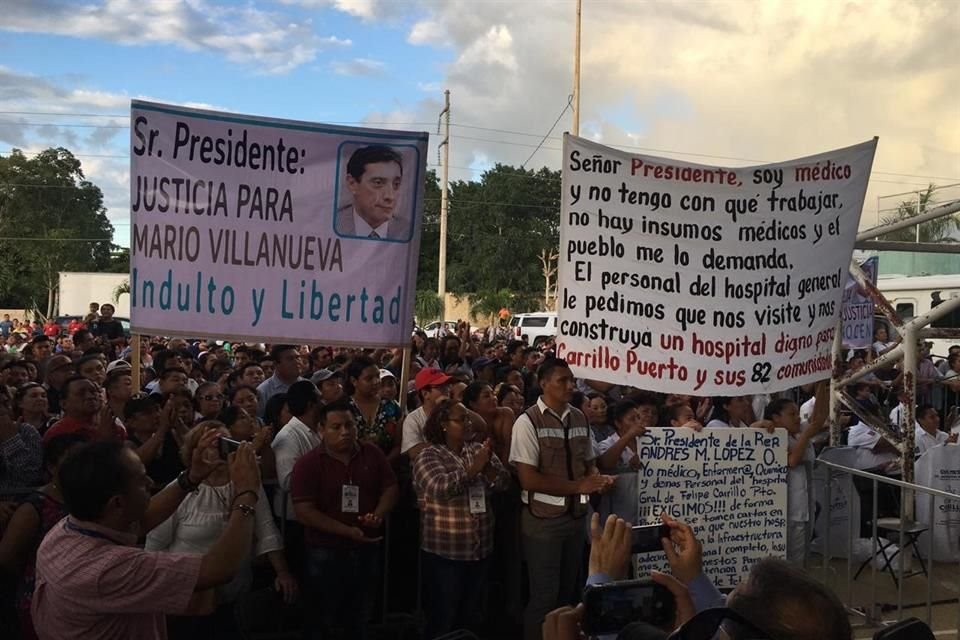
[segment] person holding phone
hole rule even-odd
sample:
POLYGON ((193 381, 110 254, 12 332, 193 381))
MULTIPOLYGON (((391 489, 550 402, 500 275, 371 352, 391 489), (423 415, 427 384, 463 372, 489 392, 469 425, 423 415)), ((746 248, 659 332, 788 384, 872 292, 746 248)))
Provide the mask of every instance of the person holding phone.
MULTIPOLYGON (((274 587, 283 594, 285 602, 294 602, 299 588, 288 567, 280 534, 273 521, 271 508, 261 485, 255 492, 254 530, 248 545, 247 558, 231 581, 216 590, 216 610, 211 616, 168 618, 172 638, 213 638, 233 629, 233 604, 238 597, 250 589, 252 582, 251 551, 257 556, 266 555, 276 574, 274 587)), ((204 553, 210 550, 228 525, 229 506, 240 496, 224 465, 217 465, 212 473, 201 482, 197 490, 182 501, 175 512, 147 535, 145 550, 179 553, 204 553)), ((215 431, 220 437, 230 435, 224 425, 215 421, 204 421, 192 429, 186 436, 181 452, 182 461, 189 461, 204 434, 215 431)), ((214 466, 216 457, 227 458, 212 450, 204 452, 214 466)), ((239 451, 239 445, 232 451, 239 451)))
POLYGON ((137 548, 137 532, 148 532, 171 516, 188 494, 198 490, 201 482, 224 464, 215 453, 217 432, 203 434, 193 452, 188 469, 166 488, 151 498, 152 484, 140 459, 119 441, 95 442, 78 446, 60 463, 58 481, 69 514, 48 533, 37 552, 36 583, 31 611, 38 636, 43 640, 65 640, 97 638, 136 638, 140 640, 160 640, 167 637, 164 615, 206 611, 211 604, 204 592, 231 581, 249 554, 260 479, 252 449, 245 443, 229 461, 229 477, 236 491, 225 512, 226 523, 221 534, 205 553, 159 553, 137 548))
POLYGON ((377 592, 380 544, 385 519, 397 504, 399 491, 396 477, 384 453, 375 443, 358 441, 356 424, 351 406, 345 399, 320 407, 318 417, 322 442, 299 459, 294 466, 290 482, 293 505, 297 518, 304 527, 307 550, 308 595, 307 638, 327 638, 334 627, 343 627, 346 637, 364 640, 368 637, 368 621, 377 592))
POLYGON ((470 417, 465 406, 444 398, 437 405, 424 426, 424 435, 429 444, 413 461, 414 476, 421 509, 421 551, 426 589, 427 622, 424 637, 429 640, 456 629, 473 628, 481 621, 483 600, 494 542, 494 516, 491 498, 494 491, 504 491, 509 486, 510 476, 495 453, 490 438, 482 443, 469 441, 471 434, 470 417))

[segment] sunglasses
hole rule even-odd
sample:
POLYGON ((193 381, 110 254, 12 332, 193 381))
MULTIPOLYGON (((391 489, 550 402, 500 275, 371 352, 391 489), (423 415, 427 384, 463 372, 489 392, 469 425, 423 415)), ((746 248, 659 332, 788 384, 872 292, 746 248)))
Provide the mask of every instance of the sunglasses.
POLYGON ((740 640, 773 640, 768 634, 757 627, 747 619, 736 611, 727 607, 707 608, 698 613, 692 618, 669 636, 668 640, 701 640, 705 638, 713 638, 721 631, 725 632, 726 637, 734 637, 740 640))

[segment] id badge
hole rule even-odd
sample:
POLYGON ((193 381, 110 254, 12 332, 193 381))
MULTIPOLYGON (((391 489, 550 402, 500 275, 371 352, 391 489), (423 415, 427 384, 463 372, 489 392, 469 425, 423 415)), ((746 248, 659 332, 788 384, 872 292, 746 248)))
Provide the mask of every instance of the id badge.
POLYGON ((342 485, 342 498, 341 511, 344 513, 359 513, 359 487, 355 485, 342 485))
POLYGON ((486 513, 486 496, 484 488, 482 485, 474 484, 469 487, 468 492, 470 511, 471 514, 482 514, 486 513))

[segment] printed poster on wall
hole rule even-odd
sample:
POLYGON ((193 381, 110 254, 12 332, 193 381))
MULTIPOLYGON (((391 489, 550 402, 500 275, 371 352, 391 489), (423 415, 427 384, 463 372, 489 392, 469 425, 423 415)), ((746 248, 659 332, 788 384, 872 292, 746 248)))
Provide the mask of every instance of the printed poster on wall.
POLYGON ((569 135, 564 137, 557 354, 570 363, 576 376, 661 392, 697 395, 738 395, 774 392, 828 377, 832 367, 831 348, 877 140, 793 161, 751 167, 725 168, 628 153, 569 135))
POLYGON ((411 334, 421 226, 427 133, 344 127, 206 111, 133 100, 131 108, 131 328, 135 333, 274 342, 299 342, 367 346, 404 346, 411 334))
MULTIPOLYGON (((637 453, 645 465, 637 474, 637 525, 659 524, 662 511, 690 525, 703 545, 703 572, 718 588, 734 587, 747 576, 754 562, 769 556, 786 557, 788 451, 786 430, 778 429, 772 434, 762 429, 706 429, 699 433, 687 428, 648 429, 640 439, 637 453)), ((665 553, 655 552, 634 556, 638 575, 649 575, 651 570, 669 571, 665 553)))

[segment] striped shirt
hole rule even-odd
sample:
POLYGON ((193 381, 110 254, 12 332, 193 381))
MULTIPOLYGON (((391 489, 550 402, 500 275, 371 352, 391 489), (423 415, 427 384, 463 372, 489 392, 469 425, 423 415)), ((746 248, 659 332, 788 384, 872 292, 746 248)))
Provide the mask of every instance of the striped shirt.
POLYGON ((509 475, 495 454, 491 454, 490 465, 497 472, 492 482, 483 472, 470 483, 466 474, 482 444, 466 442, 460 455, 441 445, 429 445, 414 460, 414 477, 421 507, 421 548, 425 551, 451 560, 466 561, 480 560, 489 557, 493 550, 494 515, 489 497, 494 490, 505 490, 509 482, 509 475), (469 492, 471 485, 483 489, 485 498, 484 513, 471 513, 469 492))

